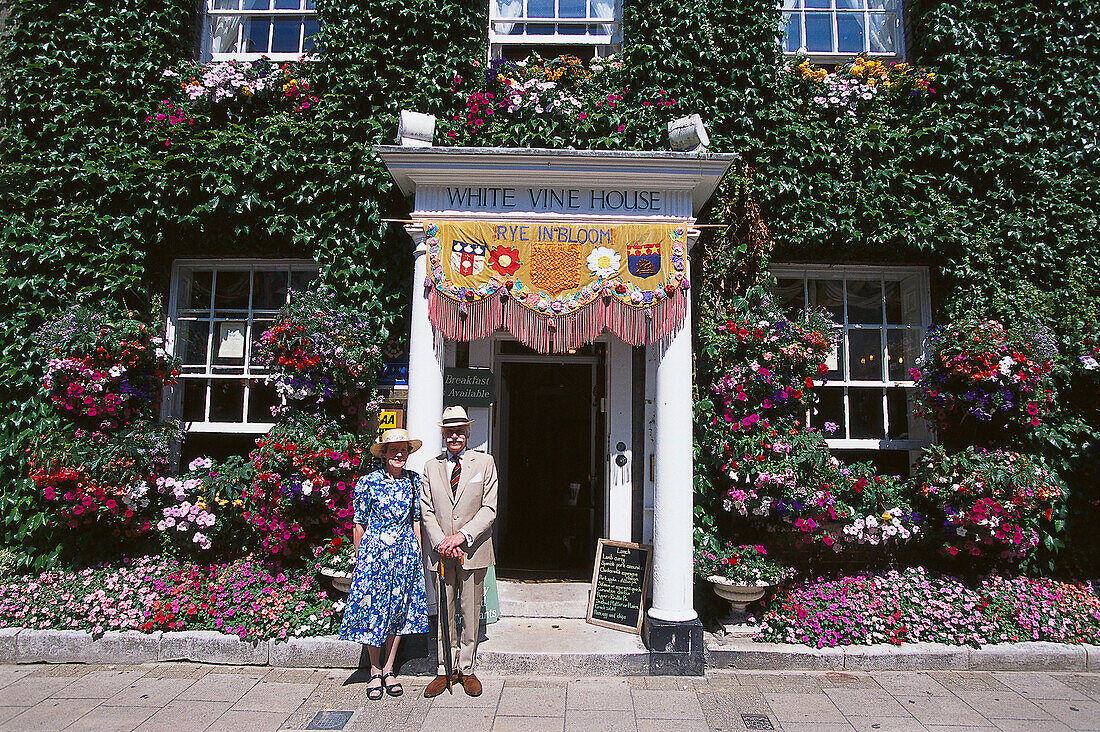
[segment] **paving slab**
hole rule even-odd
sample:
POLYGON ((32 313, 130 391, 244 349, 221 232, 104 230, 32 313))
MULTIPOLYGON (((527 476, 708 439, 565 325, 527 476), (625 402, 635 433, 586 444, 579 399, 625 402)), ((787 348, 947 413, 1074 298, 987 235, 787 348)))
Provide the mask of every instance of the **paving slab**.
POLYGON ((497 715, 540 717, 564 717, 566 709, 566 689, 561 687, 555 688, 527 688, 506 686, 503 690, 496 711, 497 715))
POLYGON ((1051 719, 1050 715, 1033 703, 1022 696, 1010 690, 1002 691, 973 691, 957 690, 954 694, 983 716, 990 720, 1003 719, 1036 720, 1051 719))
POLYGON ((30 666, 5 665, 0 667, 0 690, 20 679, 34 672, 34 668, 30 666))
POLYGON ((182 700, 213 701, 226 701, 236 703, 248 692, 254 688, 264 677, 263 673, 240 674, 211 672, 197 680, 177 697, 182 700))
POLYGON ((565 721, 565 728, 571 732, 638 732, 638 727, 633 712, 617 711, 580 710, 569 709, 566 714, 565 721))
POLYGON ((565 717, 509 716, 502 716, 498 714, 492 726, 492 732, 564 732, 565 717))
POLYGON ((849 717, 848 721, 857 732, 923 732, 927 728, 911 716, 895 717, 878 716, 880 717, 849 717))
POLYGON ((784 723, 782 729, 786 732, 854 732, 854 727, 847 722, 839 723, 816 723, 812 722, 802 723, 784 723))
POLYGON ((161 707, 147 706, 111 707, 100 705, 93 709, 66 728, 66 732, 130 732, 160 711, 161 707))
POLYGON ((230 710, 223 713, 213 724, 206 728, 206 732, 239 732, 243 730, 259 732, 263 730, 269 730, 273 732, 281 728, 289 715, 283 712, 246 711, 230 710))
POLYGON ((840 710, 848 718, 870 716, 907 716, 908 713, 897 700, 883 689, 850 688, 827 688, 822 691, 840 710))
POLYGON ((172 678, 166 679, 154 678, 146 676, 138 679, 102 702, 107 706, 165 706, 175 699, 195 681, 189 678, 172 678))
POLYGON ((59 677, 41 677, 27 676, 13 682, 0 691, 5 706, 20 707, 31 707, 43 701, 73 682, 73 678, 59 677))
POLYGON ((636 719, 638 732, 710 732, 711 728, 705 721, 699 720, 643 719, 636 719))
POLYGON ((705 718, 696 693, 692 691, 672 691, 642 690, 636 689, 632 691, 635 715, 638 719, 685 720, 701 720, 705 718))
POLYGON ((17 730, 21 731, 40 730, 56 730, 64 728, 98 705, 99 699, 59 699, 49 698, 0 724, 0 730, 17 730))
POLYGON ((764 696, 776 718, 786 727, 790 723, 834 723, 845 724, 846 720, 837 706, 823 693, 810 694, 800 693, 785 693, 765 692, 764 696))
POLYGON ((479 707, 456 708, 450 707, 437 707, 433 705, 427 714, 420 728, 425 731, 470 732, 491 732, 494 722, 494 712, 493 708, 479 707))
POLYGON ((933 725, 956 726, 992 726, 991 722, 961 700, 952 695, 943 696, 917 695, 899 696, 896 698, 903 708, 912 716, 926 726, 933 725))
POLYGON ((71 683, 53 694, 53 698, 78 698, 107 699, 127 688, 140 679, 146 676, 146 671, 140 667, 122 666, 115 668, 104 668, 95 670, 79 678, 79 683, 71 683))
POLYGON ((228 710, 228 702, 205 702, 176 700, 169 703, 135 729, 139 732, 199 732, 206 729, 228 710))
POLYGON ((30 707, 22 706, 0 706, 0 723, 6 722, 9 719, 20 714, 28 709, 30 707))
POLYGON ((1051 700, 1041 699, 1034 702, 1053 717, 1074 729, 1081 730, 1095 730, 1100 729, 1100 703, 1092 700, 1051 700))
POLYGON ((889 693, 896 696, 905 695, 950 696, 951 692, 928 674, 909 672, 879 672, 874 675, 876 682, 889 693))
POLYGON ((1084 700, 1088 698, 1084 693, 1064 683, 1062 679, 1069 680, 1068 675, 1043 673, 1039 672, 996 672, 993 677, 1008 688, 1028 699, 1047 699, 1084 700))
POLYGON ((575 680, 568 683, 566 705, 568 709, 584 710, 633 711, 633 700, 627 679, 600 678, 575 680))
POLYGON ((1072 728, 1057 720, 1052 718, 1043 720, 993 720, 997 728, 1003 732, 1073 732, 1072 728))
POLYGON ((288 715, 299 708, 315 689, 317 684, 301 684, 278 682, 260 681, 249 690, 232 705, 233 710, 244 711, 285 711, 288 715))

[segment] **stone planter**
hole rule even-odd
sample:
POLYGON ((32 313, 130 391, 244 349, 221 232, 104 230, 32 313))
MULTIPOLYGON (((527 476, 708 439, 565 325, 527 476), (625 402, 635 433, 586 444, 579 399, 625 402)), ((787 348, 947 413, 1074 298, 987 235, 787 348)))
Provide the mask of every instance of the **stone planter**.
POLYGON ((712 576, 707 578, 711 584, 716 595, 730 602, 733 613, 744 613, 747 605, 762 598, 769 586, 745 585, 735 584, 731 581, 717 576, 712 576))
POLYGON ((350 573, 324 567, 319 570, 321 574, 330 580, 335 590, 345 594, 349 592, 352 580, 352 574, 350 573))

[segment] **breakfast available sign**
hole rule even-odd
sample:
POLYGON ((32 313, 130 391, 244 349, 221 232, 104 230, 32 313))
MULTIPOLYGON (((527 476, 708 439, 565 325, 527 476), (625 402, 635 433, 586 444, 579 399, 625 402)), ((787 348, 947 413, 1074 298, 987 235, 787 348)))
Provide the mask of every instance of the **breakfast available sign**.
POLYGON ((528 346, 542 352, 560 352, 586 344, 608 329, 632 345, 644 345, 665 336, 682 322, 687 308, 686 224, 588 224, 582 223, 459 221, 425 221, 429 262, 429 314, 435 327, 452 340, 470 341, 503 327, 528 346))

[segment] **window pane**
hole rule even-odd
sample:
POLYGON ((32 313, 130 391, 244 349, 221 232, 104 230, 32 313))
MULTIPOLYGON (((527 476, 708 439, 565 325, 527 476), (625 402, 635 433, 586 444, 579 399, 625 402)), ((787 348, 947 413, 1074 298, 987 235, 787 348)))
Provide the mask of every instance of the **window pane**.
POLYGON ((253 53, 268 53, 268 43, 270 19, 266 18, 256 18, 246 17, 244 20, 244 52, 253 53))
POLYGON ((848 392, 849 402, 849 412, 851 419, 851 439, 882 439, 884 435, 883 412, 883 391, 879 389, 872 389, 850 388, 848 392))
POLYGON ((883 322, 881 281, 877 280, 848 280, 846 284, 847 290, 848 324, 879 324, 883 322))
POLYGON ((846 53, 861 53, 864 49, 864 17, 862 13, 838 13, 837 17, 838 35, 838 51, 846 53))
POLYGON ((213 7, 215 9, 229 9, 234 10, 239 9, 238 0, 214 0, 213 7))
POLYGON ((908 371, 914 366, 918 356, 920 355, 923 336, 923 330, 904 330, 892 329, 887 331, 887 347, 888 379, 896 381, 902 380, 907 381, 911 380, 908 371))
POLYGON ((891 388, 886 390, 889 424, 888 439, 902 440, 911 439, 909 425, 910 410, 908 403, 908 389, 900 388, 891 388))
POLYGON ((865 0, 837 0, 836 5, 837 9, 863 9, 865 6, 865 0))
POLYGON ((844 343, 842 330, 837 330, 833 335, 833 344, 832 349, 826 357, 826 364, 829 370, 825 377, 830 380, 840 380, 844 378, 844 353, 843 349, 844 343))
POLYGON ((319 31, 319 22, 316 20, 306 19, 304 22, 304 30, 303 51, 312 51, 315 47, 315 42, 314 38, 319 31))
POLYGON ((182 360, 183 365, 195 365, 204 366, 207 362, 207 345, 209 330, 209 321, 179 321, 177 329, 177 336, 176 353, 182 360))
POLYGON ((257 351, 262 334, 267 330, 272 327, 274 320, 253 320, 251 328, 250 370, 254 371, 262 371, 266 370, 256 366, 255 361, 255 355, 257 351))
POLYGON ((255 282, 253 296, 253 310, 279 310, 286 302, 289 275, 286 270, 270 271, 255 271, 255 282))
POLYGON ((272 21, 273 28, 271 52, 276 53, 298 53, 300 48, 301 19, 283 19, 277 18, 272 21))
POLYGON ((870 53, 897 54, 897 14, 893 12, 882 14, 872 12, 869 17, 870 53))
POLYGON ((809 303, 811 307, 820 307, 825 309, 833 320, 837 322, 843 322, 843 283, 839 280, 811 280, 808 284, 809 303))
POLYGON ((209 311, 211 301, 212 271, 198 271, 189 273, 181 273, 181 290, 178 308, 182 310, 187 309, 196 309, 209 311))
POLYGON ((843 401, 843 388, 819 387, 816 391, 819 401, 811 410, 810 426, 814 428, 825 432, 828 438, 841 439, 846 437, 846 432, 843 401), (827 423, 838 427, 830 433, 826 426, 827 423))
POLYGON ((182 410, 182 419, 186 422, 205 422, 205 409, 207 380, 183 379, 181 383, 183 387, 182 410))
POLYGON ((286 9, 288 10, 300 8, 300 0, 275 0, 275 9, 286 9))
POLYGON ((888 323, 893 324, 923 325, 920 289, 920 277, 912 276, 900 281, 889 281, 885 283, 886 314, 888 323))
POLYGON ((805 0, 804 7, 818 9, 827 9, 831 7, 830 0, 805 0))
POLYGON ((587 0, 559 0, 558 7, 558 17, 569 18, 582 18, 586 17, 586 10, 587 0))
POLYGON ((270 409, 280 402, 274 388, 266 384, 261 380, 254 379, 249 381, 249 397, 248 422, 272 422, 274 418, 270 409))
POLYGON ((801 14, 789 13, 784 13, 785 31, 784 39, 783 43, 785 51, 789 53, 796 53, 801 45, 801 14))
POLYGON ((217 379, 212 381, 210 412, 210 422, 243 422, 244 379, 217 379))
POLYGON ((806 47, 809 52, 833 53, 831 13, 815 13, 807 12, 806 17, 806 47))
POLYGON ((883 381, 882 348, 880 337, 880 331, 876 329, 850 329, 848 333, 849 345, 849 379, 855 381, 867 380, 872 381, 883 381))
POLYGON ((247 310, 249 303, 249 287, 250 273, 246 271, 218 270, 216 279, 215 310, 230 309, 247 310))
POLYGON ((777 302, 788 316, 794 318, 803 310, 805 297, 804 290, 804 283, 802 279, 793 279, 777 278, 776 296, 777 302))
POLYGON ((243 366, 244 362, 247 327, 246 321, 221 321, 215 323, 215 337, 213 345, 212 363, 216 366, 243 366))
POLYGON ((248 10, 268 10, 270 7, 269 0, 242 0, 242 8, 248 10))
POLYGON ((292 291, 303 291, 307 289, 309 284, 316 278, 317 274, 316 270, 299 270, 291 272, 291 287, 292 291))
POLYGON ((541 18, 550 18, 554 17, 554 0, 528 0, 527 7, 527 13, 528 17, 541 18))

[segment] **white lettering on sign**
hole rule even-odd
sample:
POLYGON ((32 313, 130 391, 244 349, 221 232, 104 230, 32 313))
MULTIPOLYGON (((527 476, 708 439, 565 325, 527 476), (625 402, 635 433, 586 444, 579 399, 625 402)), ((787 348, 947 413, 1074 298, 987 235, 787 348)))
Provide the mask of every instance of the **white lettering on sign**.
POLYGON ((614 213, 629 212, 662 212, 665 203, 662 191, 652 190, 527 187, 529 188, 464 186, 445 188, 445 199, 451 209, 470 210, 487 209, 501 211, 614 213))

